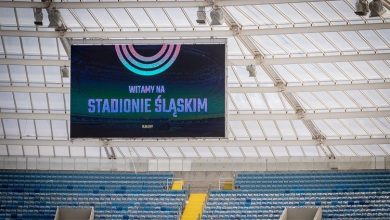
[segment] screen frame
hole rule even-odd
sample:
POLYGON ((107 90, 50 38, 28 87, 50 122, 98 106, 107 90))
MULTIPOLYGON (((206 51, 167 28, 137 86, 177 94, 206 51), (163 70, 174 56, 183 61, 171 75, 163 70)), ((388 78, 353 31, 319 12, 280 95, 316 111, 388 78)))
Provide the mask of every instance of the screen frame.
MULTIPOLYGON (((229 124, 228 99, 229 95, 228 90, 228 60, 227 55, 228 49, 227 38, 202 38, 200 39, 152 39, 148 40, 144 39, 134 39, 112 40, 109 39, 105 40, 71 40, 71 45, 85 46, 110 45, 120 44, 149 45, 168 43, 193 45, 200 44, 221 44, 225 45, 225 66, 224 70, 225 90, 224 92, 225 96, 225 113, 224 111, 225 120, 224 127, 225 125, 224 133, 224 137, 106 137, 102 138, 96 137, 70 137, 71 131, 71 116, 69 119, 69 138, 71 141, 76 140, 101 139, 99 140, 135 140, 139 141, 144 139, 148 141, 155 140, 200 140, 198 139, 211 140, 215 139, 222 140, 229 140, 229 124)), ((71 104, 71 94, 69 99, 71 104)), ((72 87, 70 84, 70 91, 72 87)), ((72 74, 69 75, 72 77, 72 74)))

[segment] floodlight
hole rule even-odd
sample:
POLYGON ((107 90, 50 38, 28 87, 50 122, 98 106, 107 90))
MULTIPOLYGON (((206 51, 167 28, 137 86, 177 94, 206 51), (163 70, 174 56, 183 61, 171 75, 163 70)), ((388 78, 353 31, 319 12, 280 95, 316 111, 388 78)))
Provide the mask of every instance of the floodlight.
POLYGON ((248 65, 246 68, 246 69, 249 73, 250 78, 251 77, 255 77, 256 75, 256 70, 255 65, 251 64, 252 65, 248 65))
POLYGON ((34 17, 35 19, 34 24, 38 26, 42 26, 43 24, 43 17, 42 8, 36 8, 32 10, 34 11, 34 17))
POLYGON ((197 17, 197 18, 196 22, 199 24, 205 24, 206 22, 206 15, 205 8, 204 6, 200 6, 199 8, 198 6, 197 17))
POLYGON ((382 0, 374 0, 369 4, 369 8, 371 11, 369 18, 370 17, 379 17, 383 15, 386 11, 386 10, 383 4, 382 0))
POLYGON ((356 9, 355 14, 360 16, 364 16, 368 14, 369 10, 369 5, 367 0, 357 0, 356 3, 356 9))
POLYGON ((213 7, 213 8, 210 13, 211 21, 211 25, 222 25, 224 19, 223 16, 223 12, 221 8, 219 7, 213 7))
POLYGON ((62 25, 60 17, 60 13, 57 9, 53 8, 48 10, 48 14, 49 22, 50 22, 48 26, 49 28, 53 28, 57 29, 61 27, 62 25))
POLYGON ((61 74, 62 77, 65 78, 69 78, 69 70, 67 66, 64 66, 60 68, 61 74))

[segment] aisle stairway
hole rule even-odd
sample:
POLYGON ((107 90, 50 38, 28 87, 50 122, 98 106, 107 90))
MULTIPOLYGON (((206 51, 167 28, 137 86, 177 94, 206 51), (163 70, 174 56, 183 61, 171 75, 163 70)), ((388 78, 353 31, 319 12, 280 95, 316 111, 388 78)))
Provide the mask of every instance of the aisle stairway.
POLYGON ((196 220, 201 219, 204 203, 205 205, 206 197, 207 195, 204 193, 191 193, 189 197, 188 202, 185 207, 184 212, 181 218, 181 220, 196 220))

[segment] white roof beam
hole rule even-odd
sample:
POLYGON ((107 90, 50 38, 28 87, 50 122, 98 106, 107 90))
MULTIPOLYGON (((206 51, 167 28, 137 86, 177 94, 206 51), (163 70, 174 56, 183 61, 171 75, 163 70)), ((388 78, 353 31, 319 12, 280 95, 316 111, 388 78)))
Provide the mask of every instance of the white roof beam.
MULTIPOLYGON (((338 91, 359 90, 390 89, 390 82, 385 82, 381 83, 365 83, 347 84, 317 85, 286 86, 284 91, 289 92, 307 92, 330 91, 338 91)), ((43 93, 70 93, 70 87, 55 87, 33 86, 0 86, 0 92, 20 92, 43 93)), ((274 92, 278 92, 281 90, 276 87, 267 87, 255 86, 253 87, 246 86, 242 87, 228 87, 228 91, 231 93, 255 93, 274 92)))
MULTIPOLYGON (((313 140, 239 140, 217 139, 163 139, 156 140, 152 139, 145 140, 137 139, 123 139, 119 140, 109 140, 110 145, 118 147, 139 147, 143 146, 152 147, 207 147, 211 146, 230 147, 235 147, 239 146, 242 147, 265 146, 312 146, 317 144, 317 141, 313 140)), ((85 139, 63 140, 38 140, 30 139, 32 140, 22 139, 1 139, 1 144, 5 145, 50 146, 78 146, 89 147, 104 146, 103 141, 96 139, 85 139)), ((324 145, 359 145, 382 144, 389 144, 389 138, 366 138, 364 139, 332 139, 324 140, 324 145)))
MULTIPOLYGON (((209 1, 204 0, 204 1, 195 0, 189 1, 160 1, 130 1, 108 2, 100 2, 102 1, 94 2, 51 2, 50 7, 54 7, 58 9, 79 9, 102 8, 168 8, 187 7, 210 6, 212 3, 209 1)), ((274 4, 290 3, 311 2, 317 2, 322 0, 264 0, 260 1, 256 0, 214 0, 215 4, 219 6, 230 6, 251 5, 274 4)), ((0 7, 13 8, 47 8, 49 4, 42 2, 29 2, 7 1, 0 2, 0 7)), ((335 1, 333 0, 326 0, 329 1, 335 1)))
MULTIPOLYGON (((345 112, 325 112, 305 113, 304 116, 305 119, 335 119, 358 118, 367 118, 386 117, 390 117, 390 110, 382 110, 380 111, 367 111, 345 112)), ((233 121, 252 120, 292 120, 301 119, 294 113, 273 113, 269 114, 265 113, 258 113, 250 111, 244 111, 237 114, 229 113, 229 120, 233 121)), ((24 119, 47 120, 69 120, 70 117, 68 113, 12 113, 2 112, 0 115, 0 119, 24 119)))
MULTIPOLYGON (((384 53, 382 54, 367 54, 345 55, 340 55, 318 56, 301 57, 279 58, 264 58, 261 63, 265 65, 278 65, 297 64, 316 63, 320 63, 343 62, 360 61, 381 60, 385 60, 389 59, 390 53, 384 53)), ((58 66, 70 66, 70 60, 66 60, 30 59, 17 59, 7 58, 5 59, 0 59, 0 65, 27 65, 58 66)), ((254 59, 227 59, 227 65, 232 66, 244 66, 252 64, 260 64, 260 62, 254 59)))
MULTIPOLYGON (((233 32, 230 30, 210 30, 204 31, 200 30, 190 31, 123 31, 120 32, 116 31, 69 31, 65 32, 43 31, 32 31, 10 30, 1 30, 0 35, 5 36, 36 37, 60 37, 62 36, 68 38, 96 38, 100 39, 115 38, 134 38, 150 38, 173 37, 226 37, 233 36, 233 32)), ((265 28, 259 27, 256 29, 246 29, 240 30, 240 35, 245 36, 277 35, 280 34, 298 34, 307 33, 330 32, 350 31, 367 30, 390 29, 390 23, 377 23, 375 24, 353 24, 339 25, 317 26, 299 27, 265 28)), ((87 40, 83 42, 89 42, 87 40)))

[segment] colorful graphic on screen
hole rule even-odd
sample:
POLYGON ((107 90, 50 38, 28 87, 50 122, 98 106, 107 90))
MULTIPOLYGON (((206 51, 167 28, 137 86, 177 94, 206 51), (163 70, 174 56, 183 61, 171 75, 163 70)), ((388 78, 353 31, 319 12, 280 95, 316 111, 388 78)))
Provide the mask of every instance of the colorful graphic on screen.
POLYGON ((72 45, 71 70, 71 125, 70 134, 71 138, 111 138, 166 137, 225 137, 225 44, 173 44, 151 45, 129 45, 72 45))

